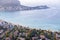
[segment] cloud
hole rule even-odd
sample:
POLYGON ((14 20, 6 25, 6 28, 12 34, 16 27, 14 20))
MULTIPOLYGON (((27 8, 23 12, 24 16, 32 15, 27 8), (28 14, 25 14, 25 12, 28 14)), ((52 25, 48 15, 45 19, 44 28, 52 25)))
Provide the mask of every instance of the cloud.
POLYGON ((47 4, 56 4, 60 2, 60 0, 18 0, 21 1, 21 4, 26 5, 36 5, 47 4))

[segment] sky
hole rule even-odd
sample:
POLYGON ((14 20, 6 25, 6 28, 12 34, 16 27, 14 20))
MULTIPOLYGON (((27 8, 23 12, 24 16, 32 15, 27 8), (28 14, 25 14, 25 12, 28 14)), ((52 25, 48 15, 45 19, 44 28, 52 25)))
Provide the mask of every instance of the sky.
POLYGON ((60 0, 18 0, 22 3, 20 4, 31 6, 42 5, 46 5, 44 4, 49 5, 58 5, 60 2, 60 0))

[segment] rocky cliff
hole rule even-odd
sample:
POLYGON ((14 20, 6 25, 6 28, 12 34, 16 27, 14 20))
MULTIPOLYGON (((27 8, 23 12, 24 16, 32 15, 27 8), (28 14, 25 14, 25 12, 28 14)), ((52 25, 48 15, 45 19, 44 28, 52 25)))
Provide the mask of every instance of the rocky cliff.
POLYGON ((46 6, 42 6, 30 7, 19 4, 21 3, 17 0, 0 0, 0 11, 18 11, 27 10, 31 10, 40 9, 44 9, 49 8, 45 5, 46 6))

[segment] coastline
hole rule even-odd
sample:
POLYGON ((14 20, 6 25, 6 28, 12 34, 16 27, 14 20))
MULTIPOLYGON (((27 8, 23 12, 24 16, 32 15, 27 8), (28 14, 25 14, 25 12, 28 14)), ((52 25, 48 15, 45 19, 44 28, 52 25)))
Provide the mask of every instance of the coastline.
MULTIPOLYGON (((7 22, 8 24, 12 24, 14 26, 15 25, 19 28, 18 26, 22 26, 24 28, 34 29, 39 30, 39 29, 49 31, 56 32, 60 32, 60 31, 55 30, 45 29, 40 28, 36 28, 32 26, 32 27, 25 25, 12 22, 4 21, 5 20, 0 20, 0 22, 7 22)), ((0 23, 0 25, 1 25, 1 24, 0 23)), ((42 27, 43 27, 43 26, 42 25, 42 27)), ((45 28, 46 28, 46 27, 45 26, 45 28)))
POLYGON ((0 20, 0 40, 5 40, 3 39, 8 40, 6 39, 11 40, 19 40, 17 39, 24 40, 30 40, 37 39, 37 40, 43 37, 43 39, 46 39, 47 38, 47 40, 58 40, 55 38, 60 37, 60 32, 56 32, 55 30, 55 32, 48 30, 37 29, 33 29, 28 27, 25 27, 21 25, 17 25, 16 23, 16 25, 9 22, 9 23, 5 21, 0 20), (2 23, 2 24, 1 25, 1 23, 2 23), (47 37, 47 36, 48 36, 49 37, 47 37))

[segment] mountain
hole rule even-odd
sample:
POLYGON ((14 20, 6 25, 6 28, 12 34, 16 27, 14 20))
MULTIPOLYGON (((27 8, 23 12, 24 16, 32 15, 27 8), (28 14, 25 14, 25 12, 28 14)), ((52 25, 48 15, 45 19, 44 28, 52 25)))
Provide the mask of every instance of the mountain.
POLYGON ((20 2, 17 0, 0 0, 0 5, 5 6, 9 6, 20 5, 20 2))
POLYGON ((17 0, 8 0, 10 1, 6 0, 0 0, 0 11, 19 11, 26 10, 30 10, 41 9, 45 9, 50 8, 45 5, 40 6, 32 7, 21 5, 19 1, 17 0))

